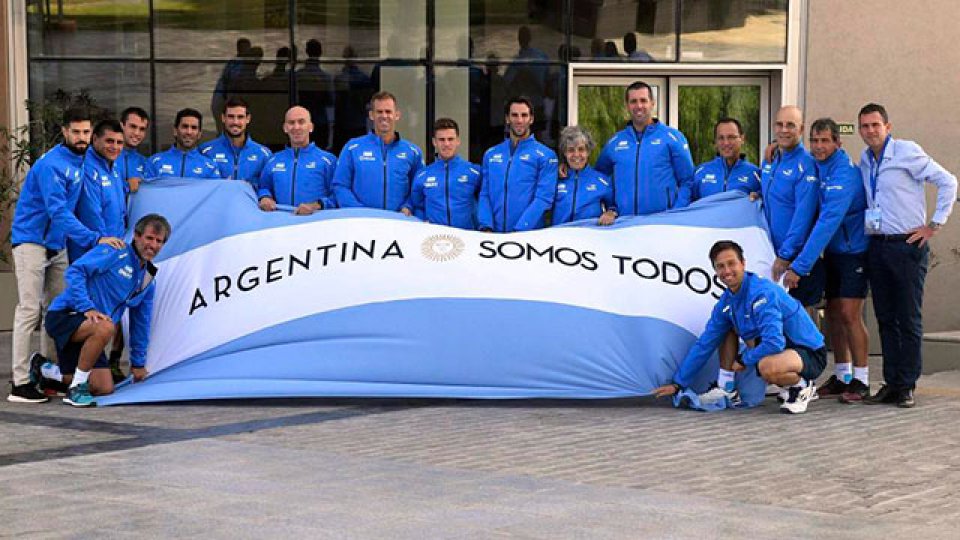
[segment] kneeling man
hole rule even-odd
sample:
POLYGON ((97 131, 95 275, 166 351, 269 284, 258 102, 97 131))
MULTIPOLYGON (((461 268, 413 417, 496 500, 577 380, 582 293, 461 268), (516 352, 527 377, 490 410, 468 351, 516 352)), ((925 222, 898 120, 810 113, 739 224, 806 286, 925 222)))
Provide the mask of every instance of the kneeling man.
POLYGON ((40 372, 30 374, 41 381, 41 386, 53 388, 69 384, 64 402, 77 407, 94 406, 93 396, 113 393, 114 384, 104 350, 112 340, 125 310, 130 308, 131 372, 137 382, 148 376, 144 365, 150 325, 156 269, 152 262, 170 235, 170 224, 159 214, 150 214, 141 218, 135 226, 133 242, 123 249, 102 245, 91 250, 72 264, 65 273, 66 289, 50 306, 45 325, 57 348, 59 364, 48 363, 31 368, 40 372))
POLYGON ((746 270, 742 247, 734 241, 719 241, 712 246, 709 256, 716 273, 727 288, 718 301, 704 331, 691 348, 673 378, 673 383, 656 388, 653 393, 658 397, 675 394, 688 386, 712 354, 719 348, 721 369, 717 388, 711 389, 711 393, 722 393, 734 398, 733 372, 754 368, 766 382, 788 388, 780 412, 791 414, 803 413, 815 392, 814 380, 820 375, 826 364, 826 350, 823 337, 798 301, 792 298, 781 286, 746 270), (738 353, 738 338, 746 344, 744 353, 738 353))

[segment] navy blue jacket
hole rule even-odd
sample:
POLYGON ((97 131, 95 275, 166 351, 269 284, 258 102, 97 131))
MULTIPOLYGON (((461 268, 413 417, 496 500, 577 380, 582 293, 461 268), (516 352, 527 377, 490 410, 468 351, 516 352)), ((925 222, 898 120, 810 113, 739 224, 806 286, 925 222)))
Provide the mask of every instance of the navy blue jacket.
POLYGON ((558 162, 556 154, 550 149, 539 142, 532 135, 520 141, 514 149, 510 138, 487 150, 483 157, 482 170, 483 180, 478 209, 479 227, 499 232, 525 231, 544 227, 544 214, 552 207, 556 191, 558 162))
POLYGON ((337 204, 329 186, 336 167, 336 159, 334 155, 317 147, 313 142, 303 148, 287 148, 275 154, 267 160, 259 180, 258 198, 270 197, 280 204, 295 206, 305 203, 319 202, 323 209, 336 208, 337 204))
POLYGON ((66 288, 51 304, 49 309, 53 311, 73 311, 81 313, 94 309, 111 317, 118 325, 125 310, 130 307, 131 364, 136 367, 143 367, 149 338, 150 321, 154 295, 153 278, 157 270, 150 262, 143 266, 131 242, 123 249, 119 250, 107 245, 100 245, 91 250, 70 265, 65 274, 66 288))
POLYGON ((705 363, 721 344, 729 331, 733 330, 743 341, 759 340, 755 347, 747 349, 742 358, 743 364, 749 368, 757 365, 763 358, 782 352, 789 346, 799 345, 815 350, 825 346, 823 337, 801 305, 780 286, 750 272, 746 272, 740 290, 735 294, 728 290, 723 293, 714 308, 703 332, 688 352, 674 376, 674 382, 683 387, 689 386, 705 363))
POLYGON ((332 184, 336 199, 340 207, 367 207, 398 211, 403 205, 409 205, 409 198, 413 180, 423 166, 422 152, 416 145, 403 139, 397 133, 390 145, 385 145, 380 137, 371 132, 364 136, 351 139, 344 147, 338 160, 332 184))
POLYGON ((184 152, 180 150, 174 145, 167 150, 156 154, 149 159, 148 163, 149 167, 148 176, 152 178, 166 176, 207 179, 220 178, 218 170, 213 161, 201 154, 197 148, 184 152))
POLYGON ((481 188, 482 177, 480 168, 457 156, 446 161, 439 159, 420 171, 414 180, 409 204, 404 206, 412 212, 424 215, 426 220, 431 223, 446 225, 474 231, 477 227, 477 198, 481 188))
POLYGON ((638 133, 631 124, 613 136, 605 145, 596 163, 595 167, 599 172, 612 178, 617 212, 621 215, 645 215, 686 206, 690 203, 694 174, 694 167, 687 140, 681 132, 656 120, 638 133))
POLYGON ((793 149, 785 154, 778 149, 772 162, 764 162, 762 169, 761 186, 764 212, 769 226, 776 255, 780 258, 791 261, 797 256, 806 241, 816 217, 817 209, 817 188, 819 184, 814 160, 800 143, 793 149))
POLYGON ((84 156, 76 154, 61 144, 51 149, 33 164, 24 181, 15 209, 10 239, 13 245, 28 243, 42 245, 49 249, 58 250, 65 248, 65 238, 69 237, 80 246, 87 248, 94 246, 101 236, 83 225, 73 214, 82 188, 82 165, 84 156))
POLYGON ((557 188, 552 214, 552 224, 556 225, 577 220, 597 218, 606 210, 614 206, 612 186, 610 180, 588 165, 579 171, 568 170, 568 177, 558 179, 557 188))
POLYGON ((245 180, 255 187, 266 162, 272 154, 268 148, 254 141, 247 135, 244 145, 240 148, 235 147, 228 136, 225 134, 199 146, 200 153, 213 161, 217 168, 221 178, 245 180))
POLYGON ((730 190, 737 190, 746 193, 761 192, 760 177, 760 168, 745 159, 745 155, 741 154, 737 162, 731 168, 727 164, 725 158, 718 156, 714 159, 698 166, 695 172, 691 202, 705 197, 730 190))

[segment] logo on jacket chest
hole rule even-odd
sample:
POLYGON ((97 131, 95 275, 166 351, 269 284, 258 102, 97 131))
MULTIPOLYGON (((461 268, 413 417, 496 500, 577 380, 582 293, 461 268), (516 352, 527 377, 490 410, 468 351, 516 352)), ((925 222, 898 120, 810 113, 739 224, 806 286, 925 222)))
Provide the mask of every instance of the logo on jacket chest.
POLYGON ((715 174, 707 174, 702 178, 702 183, 710 183, 712 184, 717 182, 717 179, 715 174))
POLYGON ((317 164, 316 161, 312 161, 307 163, 306 162, 305 167, 307 169, 316 169, 317 164))
POLYGON ((121 276, 126 279, 133 279, 133 267, 129 265, 126 265, 118 269, 117 273, 121 276))
POLYGON ((273 166, 272 171, 275 172, 284 172, 286 169, 286 164, 282 162, 278 162, 273 166))
POLYGON ((492 154, 488 160, 489 163, 503 163, 503 155, 501 154, 492 154))
POLYGON ((428 176, 425 180, 424 187, 427 188, 433 188, 438 186, 438 182, 436 177, 434 176, 428 176))
POLYGON ((361 161, 376 161, 376 157, 374 155, 373 151, 363 151, 360 155, 358 159, 361 161))
POLYGON ((196 174, 202 174, 203 170, 203 168, 201 167, 196 167, 192 169, 192 172, 196 174))

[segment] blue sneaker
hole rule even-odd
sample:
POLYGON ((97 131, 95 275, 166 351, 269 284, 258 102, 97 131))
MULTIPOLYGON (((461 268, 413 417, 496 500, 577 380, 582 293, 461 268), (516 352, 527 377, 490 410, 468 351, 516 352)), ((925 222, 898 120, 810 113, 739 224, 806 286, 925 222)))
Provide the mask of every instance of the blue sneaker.
POLYGON ((30 383, 35 385, 40 383, 42 376, 42 365, 50 361, 39 352, 33 352, 29 359, 29 371, 30 383))
POLYGON ((83 383, 70 387, 67 393, 66 397, 62 398, 64 403, 77 407, 90 407, 96 404, 93 397, 90 392, 88 383, 83 383))

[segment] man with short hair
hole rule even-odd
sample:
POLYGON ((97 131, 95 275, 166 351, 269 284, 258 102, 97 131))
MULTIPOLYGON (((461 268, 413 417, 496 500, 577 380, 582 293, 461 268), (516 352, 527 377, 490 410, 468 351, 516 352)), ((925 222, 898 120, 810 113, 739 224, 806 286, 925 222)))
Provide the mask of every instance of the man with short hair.
POLYGON ((83 157, 90 141, 91 127, 89 112, 79 109, 69 109, 64 114, 61 132, 64 142, 51 149, 33 164, 25 179, 15 208, 11 231, 11 241, 18 295, 18 301, 14 315, 12 341, 12 388, 7 398, 10 402, 39 403, 48 399, 36 389, 37 380, 31 378, 31 366, 41 363, 49 348, 50 342, 41 336, 41 353, 30 355, 31 334, 43 317, 46 305, 63 289, 63 275, 67 265, 64 239, 69 238, 84 247, 104 243, 120 249, 124 245, 122 239, 102 235, 85 227, 73 213, 81 190, 83 157))
MULTIPOLYGON (((801 143, 804 126, 802 113, 797 106, 784 106, 777 113, 775 123, 776 149, 771 160, 765 160, 762 166, 761 185, 764 212, 770 229, 771 238, 776 255, 772 271, 773 282, 779 282, 806 242, 816 217, 819 181, 814 160, 801 143)), ((824 284, 823 264, 817 258, 810 270, 790 292, 806 308, 811 309, 822 299, 824 284)))
POLYGON ((841 146, 839 127, 831 118, 821 118, 812 123, 810 131, 810 150, 817 163, 817 173, 819 181, 818 217, 802 249, 789 266, 784 277, 784 284, 791 289, 797 287, 802 278, 809 275, 822 253, 825 270, 826 314, 831 334, 831 343, 834 353, 835 372, 826 383, 818 388, 819 397, 838 397, 845 403, 860 401, 869 394, 868 357, 868 336, 862 313, 868 288, 866 261, 867 240, 864 234, 864 214, 866 200, 858 170, 841 146))
POLYGON ((310 139, 313 128, 310 112, 305 107, 295 106, 287 110, 282 130, 287 134, 290 143, 288 147, 274 155, 266 162, 260 177, 258 195, 260 208, 265 211, 275 211, 278 203, 295 207, 295 215, 309 215, 319 210, 337 208, 330 186, 331 179, 336 168, 336 156, 317 147, 310 139))
POLYGON ((679 131, 663 124, 653 116, 657 104, 650 85, 642 81, 636 81, 627 87, 625 94, 626 107, 631 119, 626 128, 615 134, 605 145, 595 165, 596 170, 613 179, 614 196, 617 210, 620 216, 645 215, 686 206, 690 203, 694 174, 694 166, 686 137, 679 131))
POLYGON ((423 166, 422 151, 414 144, 400 137, 395 126, 401 115, 395 95, 382 91, 373 95, 370 101, 369 119, 374 123, 374 130, 366 135, 352 139, 345 145, 338 160, 333 182, 334 193, 338 204, 341 208, 358 207, 378 208, 398 212, 404 204, 408 204, 413 180, 423 166))
POLYGON ((226 101, 221 116, 223 132, 219 137, 200 146, 200 153, 214 162, 221 178, 245 180, 255 188, 266 161, 273 154, 265 146, 256 142, 249 136, 248 129, 251 118, 247 102, 239 97, 231 97, 226 101))
POLYGON ((121 178, 126 182, 126 190, 128 194, 137 191, 140 183, 149 171, 149 167, 147 157, 139 153, 137 149, 146 136, 150 120, 148 113, 140 107, 128 107, 121 113, 120 120, 123 129, 124 147, 115 165, 121 178))
POLYGON ((104 353, 105 346, 112 341, 125 310, 130 309, 131 371, 135 381, 142 381, 147 375, 145 365, 154 293, 154 280, 157 270, 152 262, 168 239, 171 231, 168 221, 158 214, 150 214, 141 218, 135 226, 133 242, 123 250, 101 245, 90 251, 69 267, 65 274, 67 289, 52 302, 44 327, 57 345, 59 364, 48 362, 34 368, 33 376, 41 381, 42 386, 52 388, 69 384, 64 402, 77 407, 95 406, 94 395, 107 395, 114 391, 114 383, 104 353))
POLYGON ((509 135, 503 142, 487 150, 484 154, 481 173, 483 178, 478 208, 478 217, 480 230, 505 233, 543 228, 545 224, 545 214, 553 205, 557 187, 559 161, 554 151, 537 141, 532 133, 531 128, 535 120, 533 105, 526 97, 516 96, 505 103, 505 121, 509 126, 509 135))
POLYGON ((402 206, 401 212, 409 216, 417 212, 425 216, 426 221, 468 230, 476 230, 476 204, 481 185, 481 172, 479 167, 459 157, 457 153, 460 146, 459 128, 456 122, 448 117, 435 120, 434 127, 433 144, 439 158, 419 172, 414 180, 409 204, 402 206))
POLYGON ((156 154, 149 159, 150 174, 155 177, 171 176, 185 178, 211 179, 220 177, 216 164, 210 159, 200 153, 197 147, 202 133, 202 116, 200 112, 194 109, 187 108, 178 111, 175 118, 173 130, 174 144, 167 150, 156 154))
POLYGON ((716 122, 714 130, 717 157, 698 166, 695 172, 692 188, 691 201, 730 190, 737 190, 748 194, 760 192, 760 168, 749 162, 741 151, 744 139, 741 123, 736 118, 724 117, 716 122))
MULTIPOLYGON (((115 120, 107 119, 97 123, 93 130, 91 144, 85 154, 82 170, 82 188, 75 207, 75 215, 84 226, 102 236, 122 238, 126 232, 126 189, 116 164, 124 146, 124 137, 121 124, 115 120)), ((69 262, 74 262, 94 246, 82 246, 68 238, 67 243, 69 262)))
POLYGON ((884 384, 877 393, 863 400, 867 404, 890 403, 906 408, 915 406, 914 389, 922 368, 922 308, 923 292, 929 257, 929 241, 947 221, 957 197, 957 178, 932 159, 915 142, 893 138, 891 124, 886 110, 882 105, 871 103, 861 109, 858 116, 860 134, 866 146, 861 155, 860 171, 866 194, 865 229, 869 239, 867 260, 875 314, 878 322, 882 347, 884 384), (924 182, 937 186, 936 209, 928 223, 924 182))
MULTIPOLYGON (((726 288, 714 308, 703 332, 690 349, 673 377, 672 383, 656 388, 653 393, 658 397, 672 395, 689 386, 708 359, 719 348, 721 368, 733 372, 754 368, 767 383, 788 387, 787 396, 780 408, 781 412, 791 414, 804 413, 815 392, 814 382, 826 365, 826 350, 823 337, 799 303, 774 282, 746 270, 742 247, 735 242, 726 240, 714 243, 709 254, 712 266, 726 288), (744 353, 738 354, 737 337, 747 345, 744 353)), ((719 386, 732 402, 738 399, 730 381, 722 381, 719 386)))

